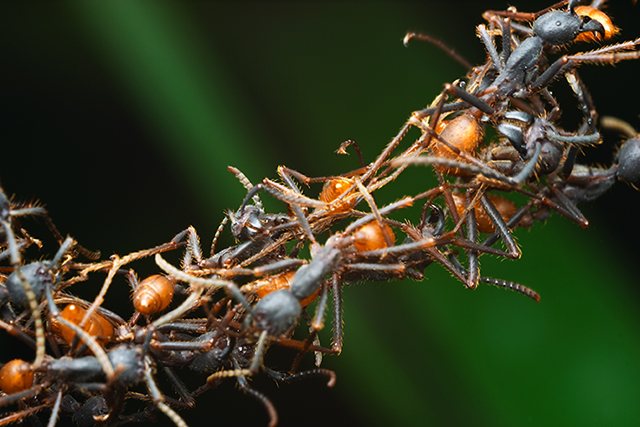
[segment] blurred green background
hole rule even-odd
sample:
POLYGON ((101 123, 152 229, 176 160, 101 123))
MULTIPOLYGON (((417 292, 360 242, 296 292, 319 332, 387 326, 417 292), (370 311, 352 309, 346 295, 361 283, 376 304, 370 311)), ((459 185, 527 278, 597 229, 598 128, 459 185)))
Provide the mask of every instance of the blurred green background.
MULTIPOLYGON (((428 33, 450 44, 473 63, 484 63, 484 51, 474 32, 484 10, 507 8, 506 2, 113 2, 1 3, 0 180, 6 192, 20 199, 38 198, 47 206, 58 228, 106 255, 121 254, 162 243, 190 224, 195 226, 206 248, 227 208, 237 209, 246 191, 225 168, 236 165, 254 182, 276 177, 276 166, 284 164, 310 176, 336 174, 358 167, 357 158, 333 154, 344 139, 357 140, 370 162, 396 133, 412 111, 427 106, 446 83, 464 75, 466 70, 433 46, 414 41, 406 49, 401 42, 408 29, 428 33)), ((522 283, 539 291, 543 300, 537 305, 521 295, 485 285, 471 292, 434 264, 423 282, 363 283, 344 289, 345 346, 342 356, 325 358, 324 366, 336 370, 339 382, 330 390, 319 379, 278 387, 261 374, 251 384, 271 398, 280 414, 280 425, 587 426, 636 426, 640 424, 640 347, 637 263, 639 234, 637 224, 640 193, 620 184, 594 204, 582 207, 592 226, 585 231, 558 215, 516 235, 525 255, 519 261, 482 260, 483 274, 522 283)), ((610 67, 584 66, 581 71, 601 114, 617 115, 638 128, 638 61, 610 67)), ((197 409, 180 412, 190 425, 267 425, 266 413, 256 401, 240 393, 232 380, 199 398, 197 409)), ((422 191, 433 183, 431 171, 416 167, 378 196, 379 204, 422 191)), ((608 10, 623 31, 618 41, 638 37, 640 9, 623 0, 611 2, 608 10)), ((573 130, 581 117, 562 80, 553 86, 567 107, 561 124, 573 130)), ((618 139, 609 135, 603 146, 587 151, 589 163, 610 164, 618 139)), ((128 295, 125 284, 110 291, 106 306, 128 318, 128 306, 117 303, 128 295)), ((94 296, 96 283, 90 282, 73 289, 81 295, 94 296)), ((281 211, 284 205, 263 195, 269 212, 281 211)), ((536 11, 549 3, 528 1, 519 8, 536 11)), ((161 414, 158 425, 171 425, 161 414)), ((221 246, 232 243, 227 232, 221 246)), ((304 190, 314 197, 320 188, 304 190)), ((571 46, 572 52, 591 47, 571 46)), ((266 363, 278 367, 277 357, 266 363)))

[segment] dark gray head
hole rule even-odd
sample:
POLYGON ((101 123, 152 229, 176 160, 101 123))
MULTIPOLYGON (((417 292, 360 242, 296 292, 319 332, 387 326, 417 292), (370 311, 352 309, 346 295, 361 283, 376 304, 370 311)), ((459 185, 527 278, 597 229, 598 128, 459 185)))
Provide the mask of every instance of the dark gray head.
POLYGON ((560 45, 572 42, 580 34, 586 32, 597 32, 604 35, 604 28, 601 23, 596 20, 592 20, 587 17, 582 17, 573 13, 557 10, 553 10, 539 17, 535 22, 533 26, 533 31, 534 35, 540 38, 545 44, 552 45, 560 45))
POLYGON ((297 321, 301 313, 301 306, 298 300, 287 290, 278 290, 267 295, 258 302, 254 308, 254 320, 257 327, 261 330, 266 330, 269 335, 277 336, 291 328, 297 321))
POLYGON ((640 178, 640 138, 629 138, 623 145, 616 156, 618 164, 618 169, 617 174, 619 179, 628 182, 637 182, 640 178))
MULTIPOLYGON (((34 262, 20 267, 20 271, 31 287, 36 297, 36 301, 41 301, 47 285, 53 286, 54 280, 53 274, 48 266, 41 262, 34 262)), ((24 306, 28 305, 28 300, 20 279, 15 270, 6 280, 5 285, 10 296, 12 303, 20 306, 24 306)))
POLYGON ((118 380, 128 385, 136 384, 143 380, 145 367, 142 355, 140 351, 124 346, 120 346, 110 350, 107 354, 109 359, 115 371, 119 373, 118 380))
POLYGON ((224 364, 228 362, 231 353, 234 347, 235 341, 223 333, 218 330, 214 330, 198 337, 194 342, 211 342, 212 346, 210 350, 202 353, 196 353, 192 361, 189 365, 189 368, 200 373, 212 373, 220 369, 224 364))
POLYGON ((236 212, 228 211, 227 215, 231 221, 231 230, 235 238, 240 241, 245 241, 252 240, 254 237, 263 232, 264 227, 262 223, 261 218, 264 213, 259 209, 254 206, 248 205, 236 212))

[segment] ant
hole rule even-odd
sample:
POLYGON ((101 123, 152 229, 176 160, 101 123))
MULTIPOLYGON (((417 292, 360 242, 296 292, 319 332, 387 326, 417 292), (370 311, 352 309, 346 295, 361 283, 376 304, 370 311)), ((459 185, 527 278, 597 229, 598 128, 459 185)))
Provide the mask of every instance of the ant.
MULTIPOLYGON (((435 126, 441 113, 465 109, 462 114, 448 125, 464 129, 475 124, 484 114, 498 122, 509 99, 520 104, 514 97, 527 99, 540 92, 557 108, 557 104, 545 89, 554 79, 571 71, 582 62, 613 63, 623 59, 635 59, 640 56, 639 52, 618 52, 634 48, 639 40, 614 45, 588 53, 561 57, 538 77, 538 70, 541 66, 545 47, 564 45, 573 41, 579 34, 601 34, 612 35, 611 31, 605 33, 605 25, 600 20, 577 14, 574 9, 578 1, 570 0, 567 11, 545 9, 537 14, 516 14, 512 11, 506 12, 487 12, 485 17, 497 15, 517 17, 521 19, 535 19, 531 35, 519 44, 515 50, 511 51, 511 28, 508 21, 492 19, 502 23, 503 55, 497 55, 493 41, 482 25, 478 29, 486 48, 489 53, 490 60, 470 83, 466 91, 453 84, 447 84, 437 106, 415 112, 409 122, 418 126, 457 155, 474 150, 473 146, 456 145, 456 140, 449 144, 446 139, 438 137, 435 127, 430 128, 422 123, 422 119, 432 116, 433 126, 435 126), (444 105, 445 94, 453 94, 463 102, 444 105), (497 74, 487 81, 484 77, 490 67, 497 69, 497 74)), ((529 150, 519 144, 517 136, 510 140, 525 159, 530 159, 533 164, 537 164, 542 148, 539 143, 529 150)), ((516 184, 523 182, 533 170, 533 167, 506 181, 516 184)), ((593 143, 596 136, 587 136, 573 139, 570 143, 593 143)), ((481 127, 476 124, 476 130, 459 132, 481 135, 481 127)), ((462 155, 464 159, 481 167, 472 157, 462 155)), ((462 137, 466 142, 470 137, 462 137)), ((510 136, 508 128, 505 133, 510 136)))

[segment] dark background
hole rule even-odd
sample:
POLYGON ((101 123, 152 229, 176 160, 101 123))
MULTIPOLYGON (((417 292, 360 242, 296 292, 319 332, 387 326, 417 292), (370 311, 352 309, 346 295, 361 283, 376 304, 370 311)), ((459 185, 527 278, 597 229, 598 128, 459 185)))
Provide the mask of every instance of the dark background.
MULTIPOLYGON (((425 2, 225 2, 0 3, 2 66, 0 70, 0 183, 17 200, 39 199, 47 206, 57 226, 87 247, 121 255, 164 242, 189 225, 195 225, 206 248, 227 208, 237 209, 245 192, 225 166, 238 166, 254 183, 266 176, 276 178, 276 166, 284 164, 311 176, 336 174, 358 167, 356 156, 338 157, 333 153, 346 138, 358 141, 368 162, 389 142, 412 111, 428 105, 446 83, 464 75, 465 70, 435 47, 415 41, 405 48, 401 41, 408 29, 432 34, 452 46, 473 63, 484 62, 484 51, 474 32, 484 10, 507 8, 501 1, 425 2)), ((345 349, 339 357, 326 357, 324 365, 338 372, 336 388, 327 389, 319 379, 278 387, 260 374, 251 384, 274 401, 283 425, 470 425, 478 426, 637 425, 640 421, 640 337, 638 332, 637 211, 640 195, 628 185, 620 184, 596 202, 582 207, 592 226, 585 231, 558 215, 516 235, 525 255, 518 261, 483 260, 483 273, 528 285, 543 295, 538 305, 520 295, 488 286, 470 292, 436 265, 429 268, 425 282, 364 283, 344 289, 345 349)), ((618 116, 638 128, 638 61, 610 67, 585 65, 580 70, 601 114, 618 116)), ((197 409, 180 412, 190 425, 267 425, 264 409, 229 382, 199 398, 197 409)), ((377 196, 380 204, 424 190, 433 184, 431 171, 417 167, 377 196)), ((639 8, 623 0, 612 2, 607 10, 623 30, 617 41, 638 37, 639 8)), ((586 151, 588 163, 610 164, 620 139, 607 134, 602 146, 586 151)), ((568 107, 561 124, 575 130, 580 116, 562 79, 552 86, 568 107)), ((128 318, 126 283, 120 282, 110 292, 106 306, 128 318)), ((73 292, 90 297, 101 280, 76 286, 73 292)), ((284 206, 263 196, 269 212, 279 212, 284 206)), ((520 7, 536 11, 548 3, 528 1, 520 7)), ((590 45, 575 45, 570 50, 592 49, 590 45)), ((161 425, 171 424, 163 415, 157 416, 161 425)), ((232 243, 227 232, 220 247, 232 243)), ((315 197, 319 187, 304 191, 315 197)))

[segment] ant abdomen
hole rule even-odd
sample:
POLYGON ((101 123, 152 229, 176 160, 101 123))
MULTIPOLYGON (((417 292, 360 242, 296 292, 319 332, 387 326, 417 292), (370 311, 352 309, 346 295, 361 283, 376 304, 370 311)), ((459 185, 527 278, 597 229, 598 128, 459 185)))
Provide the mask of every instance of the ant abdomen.
POLYGON ((385 237, 385 233, 390 242, 391 243, 395 243, 395 236, 392 229, 388 225, 383 223, 382 225, 376 221, 372 221, 356 230, 354 234, 354 245, 357 250, 362 252, 383 249, 389 247, 389 246, 385 237))
MULTIPOLYGON (((254 289, 257 296, 262 299, 271 293, 281 289, 289 289, 296 271, 287 271, 281 273, 272 275, 252 282, 251 287, 254 289)), ((304 308, 314 301, 318 294, 320 289, 318 288, 314 293, 300 301, 300 303, 304 308)))
MULTIPOLYGON (((440 132, 439 130, 440 137, 462 152, 473 155, 479 146, 483 142, 484 134, 484 127, 479 120, 469 113, 466 112, 449 121, 439 124, 440 132)), ((459 159, 459 155, 444 144, 435 139, 430 148, 433 156, 451 159, 459 159)), ((450 168, 443 166, 435 166, 440 172, 455 176, 460 176, 469 175, 468 172, 458 168, 450 168)))
MULTIPOLYGON (((101 344, 106 344, 114 335, 114 328, 107 319, 97 312, 95 312, 84 325, 83 330, 91 336, 95 337, 101 344)), ((76 304, 69 304, 61 311, 60 316, 64 319, 76 325, 80 325, 86 314, 86 310, 82 307, 76 304)), ((62 338, 67 344, 71 345, 76 333, 66 325, 60 324, 55 317, 51 319, 52 331, 62 338)))
POLYGON ((159 312, 163 310, 171 303, 174 292, 175 279, 169 276, 159 275, 152 275, 143 280, 136 288, 133 294, 133 305, 136 310, 145 315, 151 315, 159 312))
POLYGON ((5 393, 10 394, 17 393, 28 389, 33 386, 34 378, 34 374, 30 363, 19 359, 14 359, 4 365, 0 371, 0 387, 5 393))
MULTIPOLYGON (((353 186, 353 182, 346 178, 335 178, 325 183, 318 199, 328 204, 330 204, 353 186)), ((330 208, 333 213, 339 213, 346 212, 354 208, 357 200, 357 198, 347 196, 340 202, 330 208)))

